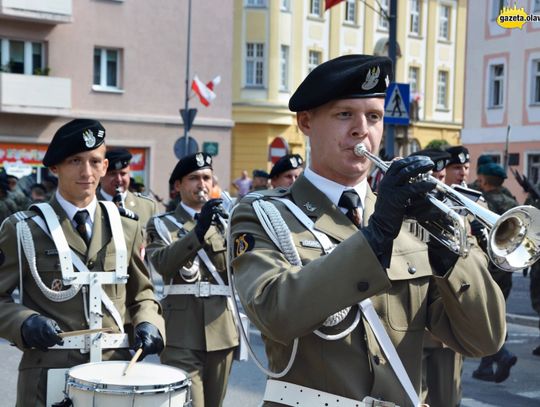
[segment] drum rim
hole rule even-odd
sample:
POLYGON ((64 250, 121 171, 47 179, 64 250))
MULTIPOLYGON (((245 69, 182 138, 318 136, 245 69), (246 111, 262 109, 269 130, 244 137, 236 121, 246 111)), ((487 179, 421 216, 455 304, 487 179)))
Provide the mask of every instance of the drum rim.
POLYGON ((182 380, 164 384, 147 384, 139 385, 121 384, 99 383, 84 379, 74 377, 70 375, 71 370, 83 366, 96 366, 108 362, 129 362, 123 361, 107 361, 101 362, 88 363, 72 367, 67 373, 66 388, 70 386, 80 390, 89 391, 93 391, 99 393, 122 394, 142 394, 149 393, 156 394, 173 392, 183 388, 189 388, 191 384, 191 380, 183 370, 171 366, 140 362, 139 364, 162 366, 182 371, 187 376, 182 380))

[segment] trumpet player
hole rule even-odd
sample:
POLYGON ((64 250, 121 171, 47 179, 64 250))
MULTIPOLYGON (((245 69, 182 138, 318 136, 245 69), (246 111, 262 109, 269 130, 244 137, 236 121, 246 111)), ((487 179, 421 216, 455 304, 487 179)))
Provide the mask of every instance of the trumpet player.
POLYGON ((447 148, 446 150, 451 156, 446 167, 445 183, 450 186, 454 184, 460 185, 466 187, 469 174, 470 162, 470 155, 468 149, 461 145, 457 146, 452 146, 447 148))
POLYGON ((180 195, 181 200, 175 211, 154 217, 149 222, 147 228, 147 255, 158 273, 163 277, 165 288, 162 303, 167 329, 171 338, 161 356, 162 363, 177 367, 187 372, 192 380, 191 390, 194 407, 205 407, 222 406, 235 349, 240 342, 231 310, 226 303, 230 292, 226 272, 226 245, 221 222, 227 215, 223 212, 221 199, 208 199, 213 183, 212 156, 200 152, 182 158, 176 165, 168 181, 180 195))
POLYGON ((433 242, 427 245, 411 234, 403 223, 413 201, 423 201, 424 194, 434 188, 434 181, 408 182, 433 168, 433 162, 423 155, 393 161, 379 185, 378 196, 374 195, 366 183, 372 161, 355 148, 361 143, 372 155, 377 152, 382 138, 385 94, 393 73, 389 58, 366 55, 345 55, 323 63, 309 73, 289 100, 289 109, 296 113, 297 126, 310 139, 311 157, 309 165, 290 188, 252 193, 243 198, 232 214, 231 225, 234 245, 232 266, 237 290, 246 313, 263 335, 270 372, 264 396, 264 406, 357 405, 372 406, 375 399, 403 407, 417 406, 419 402, 423 335, 426 328, 455 351, 472 356, 488 355, 500 347, 504 339, 505 327, 504 298, 488 274, 486 256, 474 245, 467 258, 459 258, 444 246, 433 242))

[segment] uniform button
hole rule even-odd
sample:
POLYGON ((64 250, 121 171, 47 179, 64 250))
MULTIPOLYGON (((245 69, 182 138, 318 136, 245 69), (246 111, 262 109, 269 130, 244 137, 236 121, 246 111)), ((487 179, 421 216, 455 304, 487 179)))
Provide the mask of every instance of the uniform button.
POLYGON ((94 261, 89 261, 87 264, 88 269, 93 269, 95 265, 94 261))
POLYGON ((408 265, 408 272, 411 274, 415 274, 417 270, 416 269, 413 265, 408 265))
POLYGON ((461 293, 462 293, 468 290, 470 286, 470 284, 468 283, 462 283, 460 288, 459 291, 461 293))
POLYGON ((369 287, 369 283, 367 282, 358 282, 357 285, 357 289, 362 292, 363 292, 367 291, 369 287))
POLYGON ((373 358, 375 364, 378 365, 380 364, 380 359, 378 355, 375 355, 373 358))

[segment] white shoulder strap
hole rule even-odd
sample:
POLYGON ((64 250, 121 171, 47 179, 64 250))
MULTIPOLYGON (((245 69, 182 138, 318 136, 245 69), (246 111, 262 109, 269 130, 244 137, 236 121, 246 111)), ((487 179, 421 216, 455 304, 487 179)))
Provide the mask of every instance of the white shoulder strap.
POLYGON ((128 263, 127 256, 127 251, 120 214, 116 205, 110 201, 100 201, 104 208, 106 209, 110 223, 116 255, 116 274, 117 278, 124 279, 127 277, 127 267, 128 263))

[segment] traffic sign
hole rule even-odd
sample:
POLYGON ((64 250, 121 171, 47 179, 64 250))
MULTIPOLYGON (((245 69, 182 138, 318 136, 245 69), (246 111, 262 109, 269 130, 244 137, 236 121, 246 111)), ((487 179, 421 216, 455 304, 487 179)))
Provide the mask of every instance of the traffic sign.
POLYGON ((202 149, 202 151, 212 156, 214 156, 218 155, 219 147, 219 146, 218 142, 203 142, 202 149))
POLYGON ((180 114, 183 120, 184 126, 186 128, 186 132, 190 130, 193 124, 195 117, 197 113, 197 109, 196 108, 192 108, 187 110, 183 109, 180 109, 180 114))
POLYGON ((287 141, 281 137, 277 137, 270 143, 269 150, 269 160, 274 164, 284 155, 288 154, 289 148, 287 141))
POLYGON ((385 106, 384 123, 388 124, 409 125, 409 114, 410 102, 409 98, 410 90, 410 85, 403 83, 391 83, 387 90, 385 101, 385 106))
POLYGON ((195 139, 189 136, 188 135, 187 152, 186 151, 186 136, 181 136, 183 137, 178 138, 174 146, 174 151, 175 155, 179 160, 185 156, 196 153, 199 147, 195 139))

